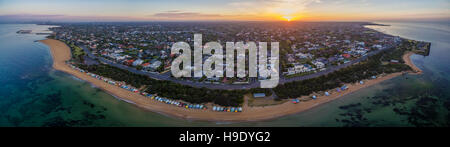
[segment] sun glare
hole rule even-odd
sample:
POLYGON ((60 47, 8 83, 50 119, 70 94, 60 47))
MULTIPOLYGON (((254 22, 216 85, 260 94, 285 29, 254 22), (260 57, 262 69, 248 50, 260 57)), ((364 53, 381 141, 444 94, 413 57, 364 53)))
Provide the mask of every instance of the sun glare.
POLYGON ((294 18, 291 16, 283 16, 283 20, 284 18, 286 21, 290 21, 294 18))

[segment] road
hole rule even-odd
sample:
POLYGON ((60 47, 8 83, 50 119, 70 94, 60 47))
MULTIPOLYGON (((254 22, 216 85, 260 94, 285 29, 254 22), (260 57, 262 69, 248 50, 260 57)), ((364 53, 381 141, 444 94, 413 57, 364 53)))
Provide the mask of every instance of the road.
MULTIPOLYGON (((167 72, 163 74, 144 72, 128 66, 121 64, 119 64, 101 57, 98 57, 92 54, 92 52, 84 46, 82 44, 80 47, 87 53, 88 57, 93 59, 97 59, 102 62, 121 69, 127 70, 133 73, 139 74, 146 75, 153 79, 160 80, 164 80, 169 81, 180 84, 199 88, 203 87, 211 89, 235 90, 257 88, 261 86, 259 81, 250 82, 252 83, 241 85, 243 84, 215 84, 209 83, 197 82, 186 80, 182 80, 171 77, 171 73, 167 72)), ((299 81, 317 77, 324 75, 349 66, 362 61, 382 51, 387 49, 383 49, 370 52, 365 56, 351 61, 347 63, 336 66, 330 67, 323 71, 303 76, 288 78, 281 77, 279 83, 279 84, 283 84, 295 81, 299 81)))

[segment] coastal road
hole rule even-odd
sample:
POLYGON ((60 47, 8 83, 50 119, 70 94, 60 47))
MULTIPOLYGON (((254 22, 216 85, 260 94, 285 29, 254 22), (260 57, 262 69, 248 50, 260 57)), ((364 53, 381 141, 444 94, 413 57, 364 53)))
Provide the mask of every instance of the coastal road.
MULTIPOLYGON (((203 87, 211 89, 235 90, 256 88, 260 87, 260 81, 255 81, 248 84, 222 84, 224 83, 217 84, 209 83, 197 82, 186 80, 182 80, 171 77, 170 71, 163 74, 145 72, 132 67, 121 64, 119 64, 107 59, 93 55, 92 52, 83 45, 79 46, 86 52, 89 58, 93 59, 97 59, 102 62, 121 69, 127 70, 133 73, 145 75, 149 76, 151 78, 158 80, 164 80, 169 81, 180 84, 198 88, 202 88, 203 87)), ((370 52, 367 55, 351 61, 345 64, 340 65, 327 68, 326 70, 307 75, 303 76, 288 78, 284 78, 282 75, 280 78, 279 84, 283 84, 295 81, 299 81, 313 78, 321 76, 338 70, 360 62, 382 51, 388 49, 386 48, 370 52)))

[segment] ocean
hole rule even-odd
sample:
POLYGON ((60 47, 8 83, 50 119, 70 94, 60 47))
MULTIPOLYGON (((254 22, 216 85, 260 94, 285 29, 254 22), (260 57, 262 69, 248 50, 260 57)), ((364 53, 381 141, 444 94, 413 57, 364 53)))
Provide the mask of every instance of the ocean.
POLYGON ((227 122, 214 122, 185 120, 145 110, 114 97, 90 84, 65 73, 52 69, 52 58, 48 47, 34 40, 46 39, 44 35, 28 34, 17 34, 16 31, 29 29, 35 32, 47 32, 48 28, 52 26, 29 24, 0 24, 0 126, 149 126, 153 127, 172 126, 245 126, 253 127, 270 126, 313 126, 322 127, 346 126, 350 127, 363 126, 450 126, 450 75, 450 46, 449 42, 450 30, 448 22, 376 22, 391 26, 366 26, 368 27, 389 34, 411 39, 432 42, 430 56, 412 55, 412 61, 425 72, 420 75, 410 75, 400 76, 351 94, 301 113, 286 116, 266 121, 233 123, 227 122))

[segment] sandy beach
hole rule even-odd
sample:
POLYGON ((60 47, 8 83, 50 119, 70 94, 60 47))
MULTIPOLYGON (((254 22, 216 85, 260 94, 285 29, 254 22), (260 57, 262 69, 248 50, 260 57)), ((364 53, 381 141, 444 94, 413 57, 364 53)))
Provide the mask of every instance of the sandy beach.
MULTIPOLYGON (((271 119, 287 115, 301 112, 336 99, 356 91, 395 77, 403 74, 401 73, 396 73, 390 74, 369 80, 364 80, 365 84, 347 84, 349 89, 345 91, 339 92, 332 91, 329 96, 318 96, 316 100, 311 100, 294 104, 289 101, 282 104, 262 107, 249 107, 246 100, 243 107, 243 112, 234 113, 232 112, 216 112, 209 110, 187 109, 166 104, 148 98, 136 93, 131 92, 116 86, 111 85, 73 69, 64 62, 71 58, 70 48, 61 41, 50 39, 39 41, 49 46, 53 59, 53 68, 72 75, 78 78, 91 83, 109 93, 122 99, 133 103, 137 106, 151 111, 165 114, 185 119, 215 121, 255 121, 271 119)), ((403 56, 407 65, 411 66, 416 73, 420 73, 422 71, 414 65, 408 57, 414 53, 411 52, 403 56)))
POLYGON ((412 63, 410 56, 414 54, 413 52, 408 52, 403 56, 403 60, 405 61, 405 65, 406 64, 412 68, 413 72, 412 74, 421 74, 422 72, 422 70, 416 66, 416 65, 412 63))

